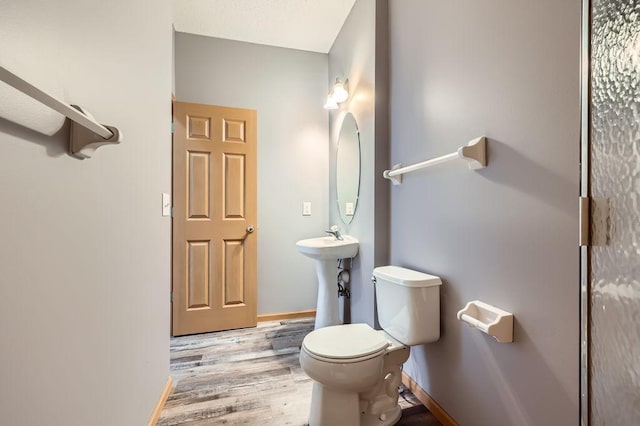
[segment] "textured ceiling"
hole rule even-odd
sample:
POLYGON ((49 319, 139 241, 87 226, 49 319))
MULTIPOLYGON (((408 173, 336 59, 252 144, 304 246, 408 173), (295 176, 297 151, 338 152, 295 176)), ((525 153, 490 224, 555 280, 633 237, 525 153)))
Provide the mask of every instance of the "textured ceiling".
POLYGON ((355 0, 174 0, 174 26, 176 31, 242 41, 325 53, 329 51, 355 0))

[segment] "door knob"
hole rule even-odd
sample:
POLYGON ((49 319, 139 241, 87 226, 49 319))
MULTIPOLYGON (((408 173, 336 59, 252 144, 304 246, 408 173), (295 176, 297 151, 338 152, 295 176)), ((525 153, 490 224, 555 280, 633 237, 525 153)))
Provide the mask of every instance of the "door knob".
POLYGON ((253 233, 255 229, 253 225, 249 225, 246 229, 247 233, 253 233))

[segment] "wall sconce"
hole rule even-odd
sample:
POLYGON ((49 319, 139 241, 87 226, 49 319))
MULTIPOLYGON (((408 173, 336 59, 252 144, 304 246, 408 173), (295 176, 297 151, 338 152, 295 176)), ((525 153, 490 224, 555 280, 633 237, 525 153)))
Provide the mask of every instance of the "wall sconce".
POLYGON ((327 100, 324 106, 325 109, 333 110, 338 109, 338 103, 341 103, 347 100, 349 96, 348 88, 348 78, 343 82, 338 78, 336 78, 336 81, 332 89, 327 98, 327 100))

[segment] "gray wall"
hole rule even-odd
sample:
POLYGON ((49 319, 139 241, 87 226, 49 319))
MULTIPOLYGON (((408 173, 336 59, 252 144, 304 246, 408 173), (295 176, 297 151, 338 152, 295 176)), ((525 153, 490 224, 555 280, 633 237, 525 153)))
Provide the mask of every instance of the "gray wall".
POLYGON ((386 57, 386 37, 387 1, 357 0, 348 16, 329 53, 329 84, 333 84, 335 77, 348 78, 350 96, 347 102, 340 105, 340 109, 330 112, 330 200, 329 204, 330 222, 339 226, 347 233, 360 240, 360 249, 352 267, 351 282, 351 322, 364 322, 374 325, 374 290, 370 280, 372 269, 376 266, 387 263, 388 245, 388 184, 381 178, 382 172, 379 165, 388 163, 388 151, 386 94, 387 88, 386 57), (348 226, 341 222, 336 200, 335 168, 338 139, 343 119, 347 112, 351 112, 356 119, 360 133, 361 161, 361 181, 357 209, 352 222, 348 226), (376 43, 377 38, 382 38, 382 42, 376 43), (377 16, 383 23, 377 22, 377 16))
POLYGON ((317 289, 313 261, 296 252, 295 242, 300 239, 323 235, 328 223, 328 126, 327 113, 322 107, 327 95, 327 55, 180 33, 176 33, 176 98, 180 101, 256 109, 258 115, 258 312, 262 314, 315 309, 317 289), (302 204, 305 200, 312 202, 312 216, 302 217, 302 204))
POLYGON ((505 0, 448 2, 408 0, 390 3, 391 101, 391 162, 411 163, 451 152, 479 134, 489 136, 489 167, 479 172, 469 171, 464 164, 449 164, 405 176, 404 184, 391 190, 391 261, 396 264, 442 276, 442 340, 413 350, 405 370, 462 425, 566 425, 578 423, 579 345, 579 268, 577 242, 577 202, 579 175, 579 93, 580 1, 511 2, 505 0), (456 311, 475 298, 515 313, 515 343, 502 345, 456 320, 456 311))
POLYGON ((5 67, 64 100, 84 106, 100 121, 121 128, 125 139, 120 145, 101 148, 92 159, 80 161, 65 154, 68 130, 61 117, 1 84, 0 145, 0 236, 0 340, 2 344, 0 405, 1 423, 9 425, 146 425, 168 377, 170 258, 170 219, 161 216, 161 192, 170 192, 170 116, 171 2, 134 0, 49 2, 26 0, 0 3, 0 56, 5 67), (32 123, 34 127, 24 127, 13 122, 32 123))

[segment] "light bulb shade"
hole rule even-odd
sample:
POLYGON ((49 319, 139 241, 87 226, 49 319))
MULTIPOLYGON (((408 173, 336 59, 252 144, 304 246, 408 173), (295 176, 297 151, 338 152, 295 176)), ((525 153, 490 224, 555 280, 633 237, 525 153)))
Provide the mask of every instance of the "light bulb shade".
POLYGON ((338 106, 334 99, 332 95, 330 94, 327 98, 327 100, 324 106, 325 109, 329 110, 333 110, 338 109, 338 106))
POLYGON ((333 89, 332 94, 331 96, 334 102, 339 103, 343 102, 347 100, 349 96, 349 94, 344 85, 342 82, 336 82, 333 89))

